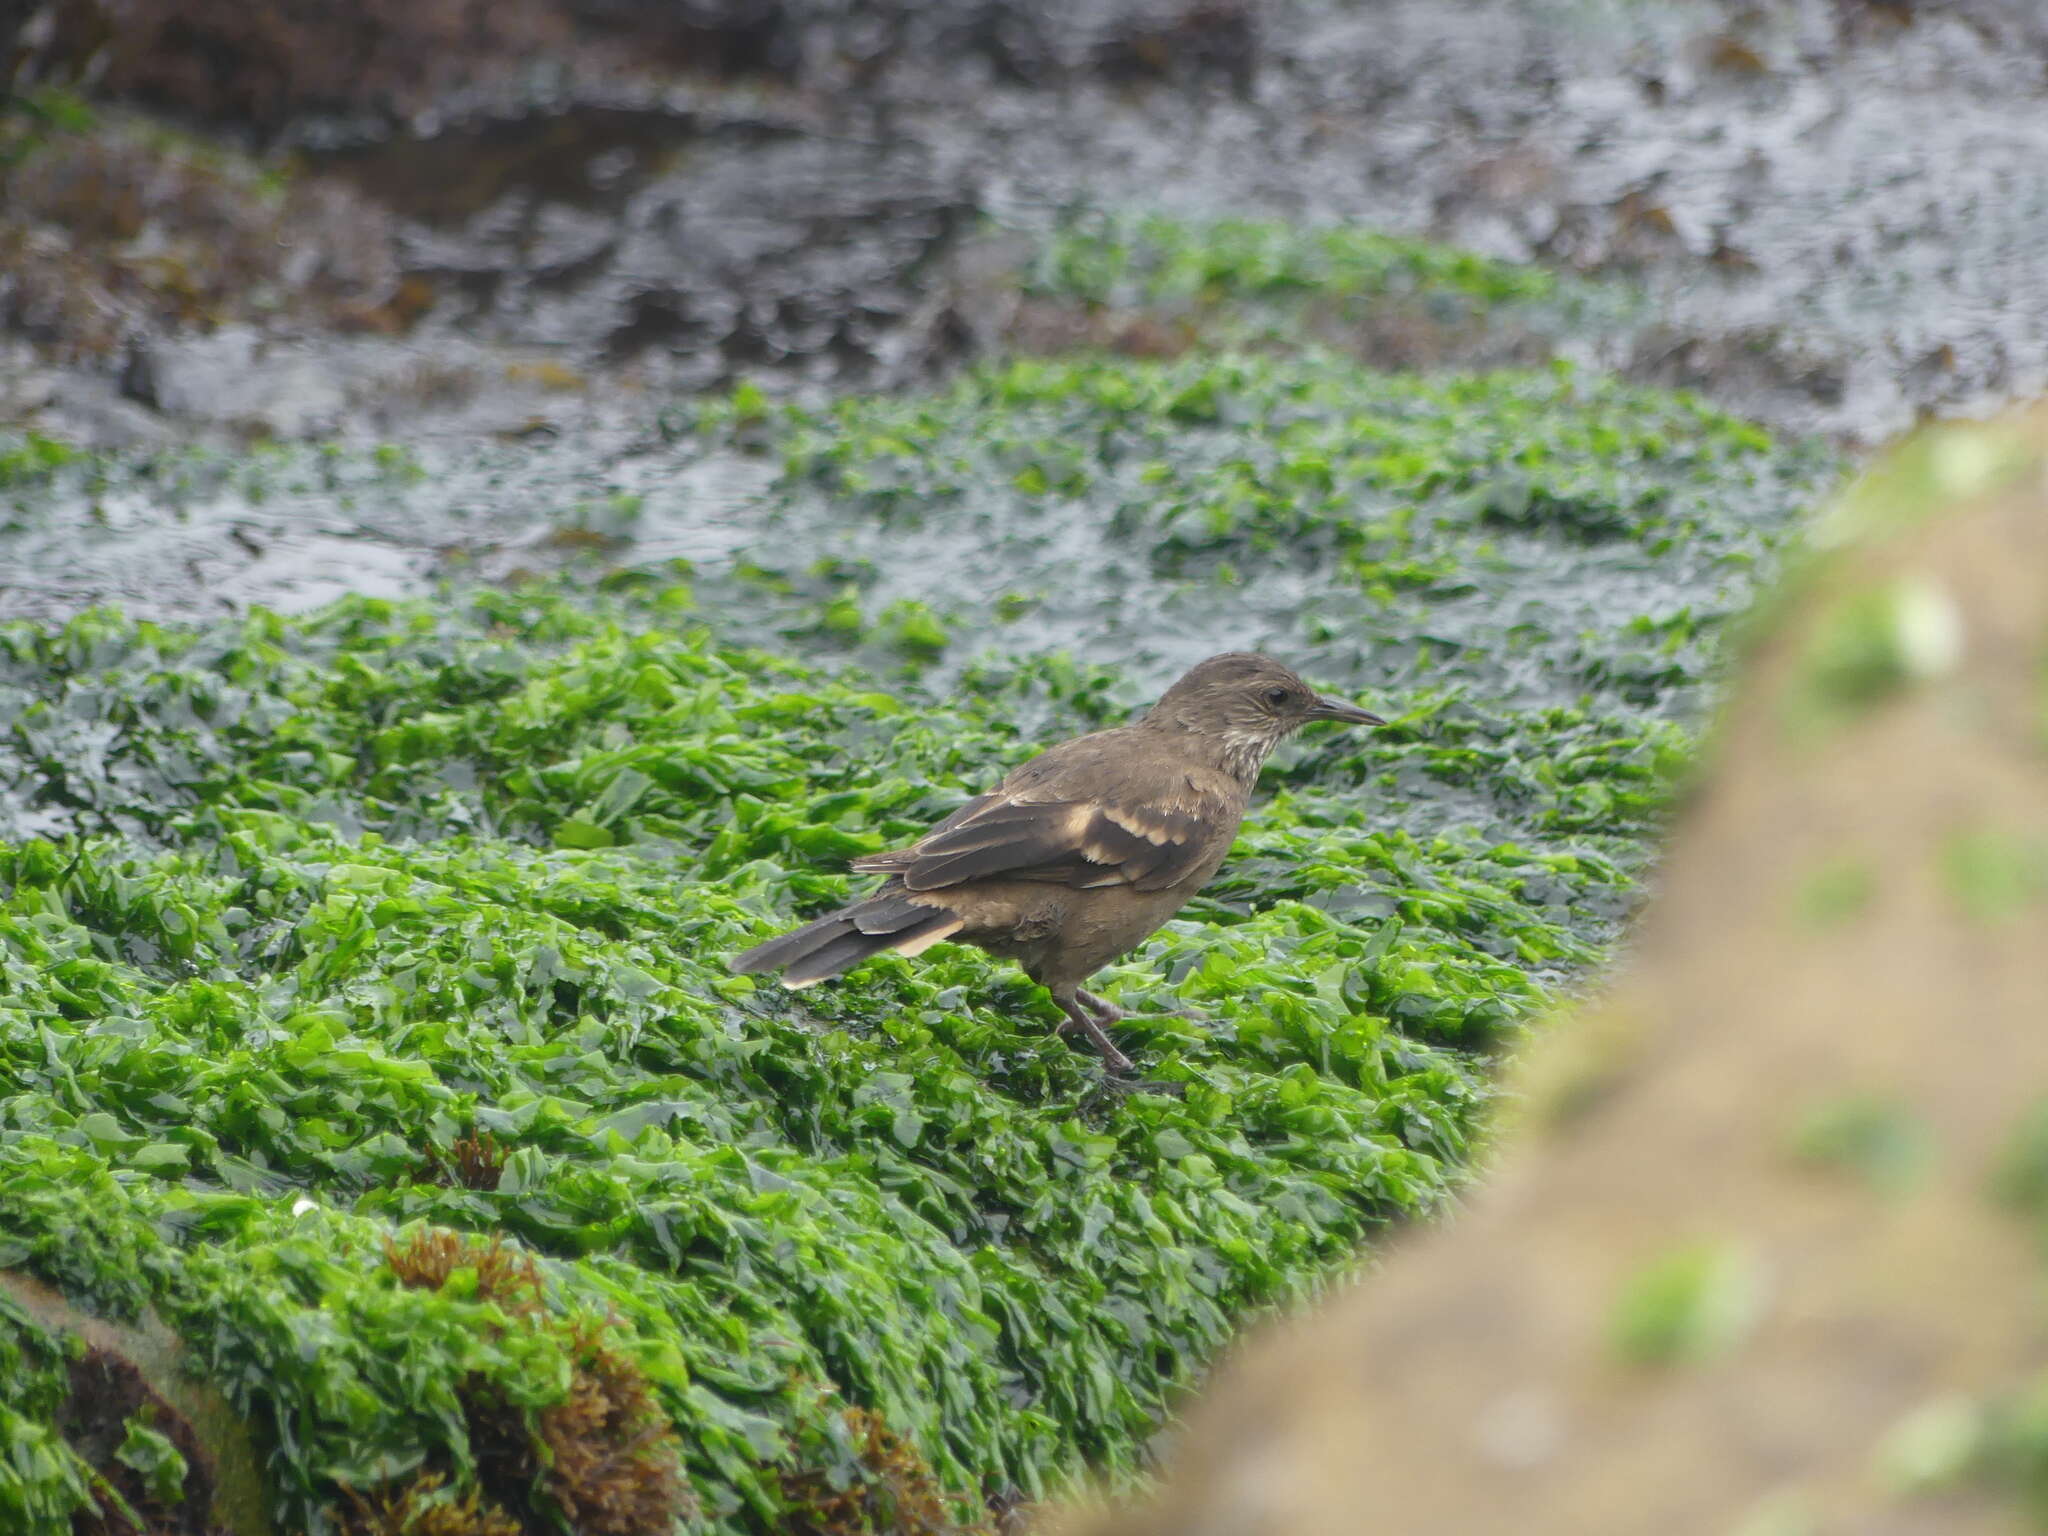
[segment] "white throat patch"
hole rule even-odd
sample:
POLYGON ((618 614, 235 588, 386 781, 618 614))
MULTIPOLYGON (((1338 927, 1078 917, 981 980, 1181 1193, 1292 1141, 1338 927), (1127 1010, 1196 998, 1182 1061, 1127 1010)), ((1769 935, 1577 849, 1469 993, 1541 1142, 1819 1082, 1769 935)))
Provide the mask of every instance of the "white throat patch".
POLYGON ((1236 730, 1225 732, 1222 738, 1224 767, 1226 771, 1245 781, 1255 780, 1265 760, 1275 744, 1275 738, 1267 733, 1236 730))

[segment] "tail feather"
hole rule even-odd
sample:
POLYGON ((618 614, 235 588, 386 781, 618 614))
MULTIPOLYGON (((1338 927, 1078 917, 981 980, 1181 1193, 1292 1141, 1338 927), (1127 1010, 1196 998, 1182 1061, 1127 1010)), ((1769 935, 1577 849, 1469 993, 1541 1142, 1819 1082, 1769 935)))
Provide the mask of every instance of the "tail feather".
POLYGON ((818 946, 849 931, 853 927, 844 914, 835 912, 798 928, 771 938, 729 958, 727 968, 736 973, 754 973, 781 968, 818 946))
POLYGON ((789 990, 799 990, 837 976, 872 955, 889 946, 887 940, 852 932, 829 940, 795 960, 785 969, 781 978, 782 985, 789 990))
POLYGON ((963 927, 963 920, 950 911, 907 899, 900 891, 886 891, 768 940, 730 958, 729 969, 745 973, 784 969, 783 985, 794 990, 837 976, 871 955, 892 949, 914 955, 963 927))

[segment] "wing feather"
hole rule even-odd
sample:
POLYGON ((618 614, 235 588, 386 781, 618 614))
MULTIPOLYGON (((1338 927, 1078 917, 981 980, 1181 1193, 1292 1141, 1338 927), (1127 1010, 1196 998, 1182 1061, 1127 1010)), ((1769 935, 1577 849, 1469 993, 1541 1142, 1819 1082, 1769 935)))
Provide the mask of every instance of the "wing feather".
POLYGON ((1240 809, 1224 793, 1200 792, 1184 780, 1172 805, 1120 799, 1036 799, 996 792, 968 803, 914 846, 855 859, 857 871, 894 874, 912 891, 929 891, 987 879, 1037 880, 1086 888, 1125 884, 1143 892, 1167 889, 1190 877, 1214 848, 1214 837, 1233 835, 1240 809))

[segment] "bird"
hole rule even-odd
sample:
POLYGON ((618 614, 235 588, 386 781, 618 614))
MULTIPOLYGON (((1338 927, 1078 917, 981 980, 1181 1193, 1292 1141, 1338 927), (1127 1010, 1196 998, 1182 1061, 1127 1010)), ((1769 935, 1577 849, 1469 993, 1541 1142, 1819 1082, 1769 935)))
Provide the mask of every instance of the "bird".
POLYGON ((1054 745, 1008 773, 995 788, 968 800, 910 846, 854 858, 852 870, 886 877, 870 895, 730 957, 728 967, 739 974, 782 970, 782 986, 797 991, 834 978, 884 950, 913 957, 944 940, 968 943, 1013 962, 1046 990, 1066 1017, 1059 1030, 1084 1035, 1112 1074, 1130 1073, 1134 1066, 1106 1032, 1125 1015, 1082 985, 1097 970, 1131 952, 1186 904, 1215 874, 1235 839, 1263 765, 1278 743, 1313 721, 1380 727, 1386 720, 1357 706, 1322 696, 1288 667, 1260 653, 1227 651, 1193 665, 1135 722, 1054 745))

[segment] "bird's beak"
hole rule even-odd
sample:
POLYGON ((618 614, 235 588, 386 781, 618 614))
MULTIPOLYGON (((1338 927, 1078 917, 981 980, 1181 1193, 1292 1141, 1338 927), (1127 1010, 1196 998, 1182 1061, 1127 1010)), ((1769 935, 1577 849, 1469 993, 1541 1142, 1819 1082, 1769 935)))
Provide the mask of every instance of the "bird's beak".
POLYGON ((1311 706, 1306 716, 1307 721, 1330 721, 1353 725, 1381 726, 1387 723, 1383 718, 1351 704, 1319 696, 1311 706))

